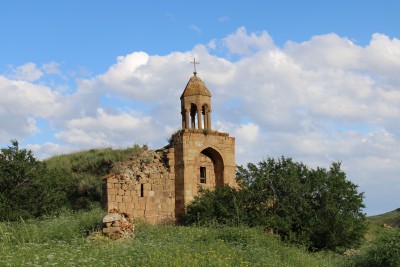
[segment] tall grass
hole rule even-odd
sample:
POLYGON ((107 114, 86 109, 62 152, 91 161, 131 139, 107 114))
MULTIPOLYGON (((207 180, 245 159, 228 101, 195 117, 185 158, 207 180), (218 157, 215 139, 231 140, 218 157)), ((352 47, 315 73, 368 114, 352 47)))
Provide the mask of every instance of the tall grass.
POLYGON ((34 220, 0 224, 0 266, 312 266, 339 266, 345 264, 345 258, 331 253, 309 253, 304 249, 282 243, 279 239, 265 233, 262 229, 242 227, 221 227, 211 228, 164 226, 153 226, 137 222, 135 233, 136 237, 113 241, 96 234, 96 224, 101 220, 102 212, 99 207, 87 212, 64 213, 57 217, 46 218, 42 220, 34 220), (88 230, 92 232, 89 236, 86 235, 88 230))
POLYGON ((89 211, 81 211, 75 212, 68 210, 61 211, 59 215, 55 216, 50 216, 35 220, 22 220, 15 222, 0 222, 0 244, 13 244, 36 243, 38 244, 53 241, 69 241, 83 237, 89 232, 99 229, 99 223, 101 220, 103 212, 101 208, 98 206, 93 208, 89 211))

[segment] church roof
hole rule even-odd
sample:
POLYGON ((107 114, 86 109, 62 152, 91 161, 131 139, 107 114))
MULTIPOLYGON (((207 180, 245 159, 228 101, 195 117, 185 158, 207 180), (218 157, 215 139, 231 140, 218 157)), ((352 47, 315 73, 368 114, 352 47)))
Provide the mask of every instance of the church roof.
POLYGON ((211 97, 211 93, 210 92, 207 88, 202 80, 195 74, 195 75, 191 77, 185 88, 183 94, 182 92, 181 99, 184 97, 188 96, 197 95, 207 96, 211 97))

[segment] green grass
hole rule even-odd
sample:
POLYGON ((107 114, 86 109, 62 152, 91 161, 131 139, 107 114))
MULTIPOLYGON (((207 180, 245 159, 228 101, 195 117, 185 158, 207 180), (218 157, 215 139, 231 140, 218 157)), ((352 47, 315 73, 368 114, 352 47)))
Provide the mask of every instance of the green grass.
POLYGON ((118 162, 122 162, 130 157, 139 155, 140 151, 140 146, 136 144, 132 147, 123 149, 102 148, 86 150, 73 153, 55 156, 45 160, 48 168, 53 169, 63 169, 79 173, 88 173, 102 175, 107 174, 111 167, 112 163, 118 162))
POLYGON ((288 245, 256 228, 232 228, 228 227, 214 228, 181 227, 175 226, 152 226, 141 223, 136 224, 135 237, 121 240, 112 241, 96 233, 97 222, 101 220, 102 214, 100 207, 90 211, 73 213, 67 212, 57 217, 10 223, 0 223, 0 266, 341 266, 345 266, 346 257, 328 253, 310 253, 301 248, 288 245), (87 231, 93 232, 88 236, 87 231))
POLYGON ((384 224, 386 224, 393 227, 400 227, 400 208, 393 211, 378 215, 374 216, 371 216, 367 218, 368 220, 371 224, 375 224, 381 226, 384 224))
POLYGON ((70 206, 77 210, 87 208, 91 203, 95 202, 100 203, 101 201, 102 176, 103 176, 111 172, 119 173, 115 167, 115 163, 125 161, 132 158, 135 158, 141 155, 142 151, 141 147, 138 145, 131 146, 133 147, 123 149, 101 148, 81 151, 69 154, 54 156, 44 161, 49 170, 63 170, 63 179, 65 183, 70 185, 69 200, 70 201, 69 206, 70 206))

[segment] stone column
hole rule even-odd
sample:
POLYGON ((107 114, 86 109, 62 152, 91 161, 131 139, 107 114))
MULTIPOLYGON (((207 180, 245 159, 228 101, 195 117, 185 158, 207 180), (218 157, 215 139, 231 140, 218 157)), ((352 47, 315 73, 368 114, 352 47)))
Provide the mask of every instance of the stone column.
POLYGON ((185 108, 184 110, 185 114, 185 123, 184 128, 187 129, 189 128, 189 111, 190 113, 189 109, 185 108))
POLYGON ((204 127, 205 129, 209 129, 208 124, 208 113, 206 109, 204 109, 204 127))
POLYGON ((207 126, 208 130, 212 131, 211 130, 211 111, 210 109, 207 113, 207 126))
POLYGON ((182 116, 182 129, 183 129, 187 128, 185 126, 185 110, 182 110, 181 114, 182 116))

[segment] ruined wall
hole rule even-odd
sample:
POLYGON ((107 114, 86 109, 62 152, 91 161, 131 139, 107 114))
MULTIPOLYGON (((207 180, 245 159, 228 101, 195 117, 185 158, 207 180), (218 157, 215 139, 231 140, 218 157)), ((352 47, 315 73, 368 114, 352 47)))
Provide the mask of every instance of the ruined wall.
POLYGON ((107 212, 117 209, 122 213, 126 213, 130 215, 135 219, 142 218, 146 221, 153 224, 160 223, 167 223, 175 221, 175 174, 170 172, 168 159, 169 149, 158 151, 158 152, 142 149, 140 155, 132 157, 129 161, 119 163, 114 167, 117 173, 111 173, 103 177, 103 205, 107 212))
POLYGON ((174 135, 171 144, 167 147, 157 151, 152 151, 144 149, 137 155, 125 162, 119 163, 114 167, 117 171, 103 177, 103 205, 108 212, 117 209, 122 213, 126 213, 135 219, 142 218, 146 221, 153 224, 175 222, 184 211, 185 207, 191 202, 198 193, 199 187, 210 189, 227 185, 236 186, 235 139, 226 133, 212 132, 205 132, 194 129, 186 129, 178 132, 174 135))

